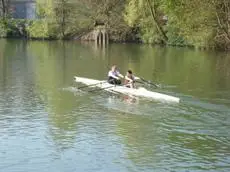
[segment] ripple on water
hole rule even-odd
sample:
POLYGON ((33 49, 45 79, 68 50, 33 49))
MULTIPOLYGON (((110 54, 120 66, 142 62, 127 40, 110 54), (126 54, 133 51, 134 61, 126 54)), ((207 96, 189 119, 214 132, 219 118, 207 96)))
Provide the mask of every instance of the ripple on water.
POLYGON ((227 170, 230 151, 229 125, 228 108, 224 109, 218 105, 192 99, 193 98, 184 99, 182 103, 176 104, 168 104, 157 102, 148 101, 140 99, 134 101, 120 96, 112 96, 109 94, 89 94, 85 93, 75 94, 76 90, 69 88, 66 90, 60 90, 62 93, 53 99, 43 99, 28 91, 29 99, 8 93, 7 99, 0 98, 1 115, 0 118, 1 132, 0 141, 5 144, 0 146, 0 158, 5 160, 0 165, 5 171, 16 171, 19 167, 33 170, 37 167, 43 166, 50 171, 55 171, 55 169, 49 166, 61 167, 59 169, 70 171, 77 168, 81 171, 99 171, 103 169, 115 169, 118 171, 152 171, 153 168, 157 171, 171 171, 172 169, 178 171, 215 171, 215 168, 227 170), (64 105, 65 100, 69 102, 64 105))

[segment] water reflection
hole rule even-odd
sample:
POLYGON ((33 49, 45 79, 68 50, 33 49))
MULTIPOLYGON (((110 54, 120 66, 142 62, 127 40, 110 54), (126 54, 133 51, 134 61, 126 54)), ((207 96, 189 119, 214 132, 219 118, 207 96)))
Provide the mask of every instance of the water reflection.
POLYGON ((159 152, 158 144, 160 141, 159 135, 157 133, 157 125, 154 126, 150 117, 142 116, 144 117, 138 116, 140 115, 129 117, 123 114, 118 116, 116 120, 117 126, 117 134, 123 138, 123 141, 126 146, 125 150, 127 155, 127 158, 133 161, 133 163, 139 166, 154 166, 156 162, 160 161, 159 157, 157 155, 159 152))
POLYGON ((42 99, 46 105, 46 110, 48 113, 49 133, 53 138, 56 144, 62 149, 70 147, 74 144, 74 142, 77 130, 76 125, 78 118, 77 114, 74 114, 73 112, 76 106, 76 98, 71 94, 65 94, 64 92, 60 91, 63 86, 66 82, 65 77, 66 66, 65 64, 68 57, 65 44, 59 43, 63 50, 61 54, 55 51, 57 45, 48 46, 44 46, 39 42, 33 46, 36 46, 36 48, 29 44, 31 51, 34 47, 34 54, 35 58, 33 60, 33 64, 35 71, 36 88, 38 93, 42 98, 42 99), (45 54, 40 55, 37 51, 39 51, 39 45, 43 49, 45 54), (64 57, 55 61, 57 55, 64 57))
POLYGON ((229 129, 230 97, 230 55, 223 53, 203 52, 180 48, 167 48, 142 45, 127 44, 121 45, 113 44, 107 47, 97 47, 93 44, 80 44, 76 42, 64 42, 58 41, 50 42, 38 41, 0 40, 0 128, 1 132, 0 139, 1 143, 0 150, 0 167, 5 167, 4 172, 13 171, 17 168, 45 171, 53 171, 57 170, 46 166, 57 166, 66 171, 76 171, 76 163, 80 171, 145 171, 169 171, 173 170, 180 171, 201 171, 218 170, 228 171, 229 149, 230 138, 228 133, 229 129), (109 66, 115 63, 118 65, 123 74, 130 67, 136 74, 145 78, 162 84, 164 87, 155 91, 173 94, 178 94, 183 101, 177 105, 171 105, 123 96, 116 96, 103 92, 92 94, 75 94, 74 89, 65 89, 74 87, 73 75, 99 79, 105 79, 109 66), (45 168, 41 166, 45 161, 45 168), (16 162, 29 162, 27 163, 14 163, 16 162))

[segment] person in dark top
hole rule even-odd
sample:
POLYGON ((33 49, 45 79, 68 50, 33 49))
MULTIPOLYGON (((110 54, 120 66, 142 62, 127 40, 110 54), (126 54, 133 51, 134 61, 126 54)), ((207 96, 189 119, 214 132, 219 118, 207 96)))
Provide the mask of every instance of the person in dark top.
POLYGON ((134 76, 132 71, 130 70, 128 70, 126 74, 124 84, 125 86, 130 88, 134 88, 135 76, 134 76))

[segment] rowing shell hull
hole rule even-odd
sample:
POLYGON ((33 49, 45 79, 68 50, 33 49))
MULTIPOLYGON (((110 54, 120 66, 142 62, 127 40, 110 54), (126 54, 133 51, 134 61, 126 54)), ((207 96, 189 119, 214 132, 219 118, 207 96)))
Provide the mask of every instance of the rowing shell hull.
POLYGON ((123 86, 117 86, 117 85, 113 87, 113 85, 106 82, 107 81, 100 80, 96 80, 87 78, 79 77, 76 76, 74 77, 76 82, 82 83, 86 85, 94 85, 93 87, 103 88, 107 91, 114 92, 112 91, 117 92, 130 95, 147 98, 149 99, 163 101, 168 102, 172 102, 179 103, 180 101, 180 99, 176 97, 171 96, 164 94, 156 92, 149 91, 142 87, 136 89, 134 88, 130 88, 123 86))

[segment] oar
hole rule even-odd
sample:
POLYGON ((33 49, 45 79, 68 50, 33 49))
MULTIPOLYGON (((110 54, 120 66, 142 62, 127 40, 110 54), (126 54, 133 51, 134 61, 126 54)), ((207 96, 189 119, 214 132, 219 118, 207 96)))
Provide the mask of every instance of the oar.
POLYGON ((108 81, 103 81, 95 84, 87 85, 79 87, 77 88, 80 89, 81 89, 94 86, 102 84, 107 82, 108 81))
POLYGON ((138 82, 144 84, 142 83, 144 82, 149 84, 152 85, 157 88, 160 86, 156 84, 155 84, 150 81, 148 81, 143 78, 139 77, 135 77, 137 83, 138 82), (138 81, 138 79, 142 80, 143 82, 142 82, 138 81))
MULTIPOLYGON (((118 86, 127 86, 125 85, 113 85, 111 86, 110 86, 102 88, 95 89, 88 91, 91 92, 92 92, 104 90, 118 86)), ((127 83, 127 85, 128 85, 128 84, 127 83)), ((113 90, 112 89, 112 91, 113 91, 113 90)))
POLYGON ((147 84, 143 82, 138 80, 135 80, 135 82, 142 84, 147 84))
POLYGON ((112 85, 112 86, 105 87, 103 88, 99 88, 91 90, 88 92, 92 92, 104 90, 117 86, 116 85, 112 85))

